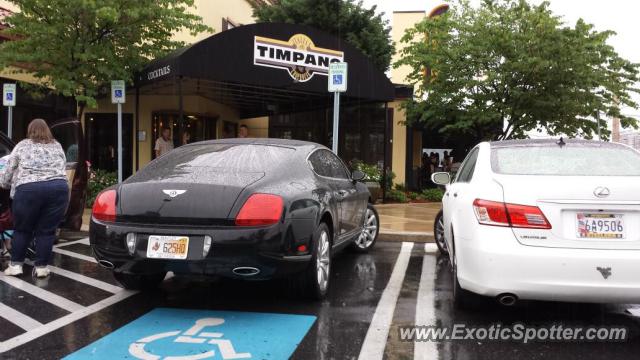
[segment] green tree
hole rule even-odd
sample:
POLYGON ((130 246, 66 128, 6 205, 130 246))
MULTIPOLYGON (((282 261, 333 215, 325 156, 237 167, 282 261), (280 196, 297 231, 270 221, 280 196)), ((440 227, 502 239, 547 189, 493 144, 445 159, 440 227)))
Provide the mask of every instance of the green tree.
POLYGON ((19 7, 19 11, 6 18, 9 28, 6 32, 16 40, 0 43, 0 63, 4 66, 16 64, 19 71, 33 74, 39 83, 32 91, 39 92, 50 91, 56 94, 74 97, 78 103, 78 116, 81 117, 86 106, 92 107, 96 105, 96 98, 107 93, 111 80, 122 79, 131 83, 136 72, 152 59, 163 55, 179 47, 184 46, 182 42, 172 40, 173 33, 184 29, 194 34, 210 29, 202 23, 201 18, 188 12, 188 7, 193 6, 194 0, 9 0, 19 7))
POLYGON ((382 14, 375 14, 376 6, 369 9, 364 8, 361 1, 357 2, 351 0, 273 0, 269 3, 262 0, 252 0, 251 3, 254 9, 254 16, 258 22, 274 22, 300 24, 317 28, 344 39, 353 46, 357 48, 370 58, 373 63, 380 69, 384 70, 388 69, 394 49, 390 36, 390 28, 387 22, 382 19, 382 14))
MULTIPOLYGON (((409 118, 423 123, 427 129, 438 131, 445 136, 472 136, 479 140, 519 138, 526 137, 527 132, 535 130, 553 135, 563 134, 591 138, 597 131, 596 114, 620 118, 623 126, 637 126, 635 119, 621 114, 621 107, 637 108, 638 104, 632 99, 632 93, 638 93, 639 65, 623 59, 606 41, 615 33, 608 31, 599 32, 581 19, 573 26, 567 25, 550 11, 548 1, 534 6, 524 0, 484 0, 479 8, 471 7, 467 1, 460 0, 445 15, 432 19, 425 19, 407 32, 402 40, 408 46, 402 50, 402 58, 394 66, 408 65, 412 69, 408 79, 416 88, 416 98, 406 103, 409 118), (432 76, 424 76, 426 67, 432 69, 432 76)), ((604 136, 608 135, 605 120, 600 120, 604 136)))

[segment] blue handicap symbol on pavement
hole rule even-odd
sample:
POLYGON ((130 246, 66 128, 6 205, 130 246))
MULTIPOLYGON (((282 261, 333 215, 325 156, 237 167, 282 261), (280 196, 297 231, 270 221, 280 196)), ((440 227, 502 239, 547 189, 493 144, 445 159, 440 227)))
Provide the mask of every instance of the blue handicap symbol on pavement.
POLYGON ((343 78, 342 74, 335 74, 337 75, 333 75, 333 83, 336 85, 341 85, 342 83, 342 78, 343 78))
POLYGON ((122 91, 123 90, 117 89, 113 92, 115 92, 115 97, 119 98, 122 97, 122 91))
POLYGON ((8 101, 12 101, 13 99, 13 93, 6 93, 6 100, 8 101))
POLYGON ((108 335, 64 358, 66 360, 95 359, 180 359, 184 360, 205 359, 285 359, 290 357, 315 321, 316 316, 263 313, 157 308, 108 335))

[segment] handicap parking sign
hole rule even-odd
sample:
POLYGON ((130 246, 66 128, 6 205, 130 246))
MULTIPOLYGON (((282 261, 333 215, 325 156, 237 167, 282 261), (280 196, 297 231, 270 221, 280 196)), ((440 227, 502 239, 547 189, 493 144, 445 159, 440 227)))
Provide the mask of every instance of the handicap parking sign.
POLYGON ((333 81, 334 85, 341 85, 342 83, 342 74, 337 74, 339 75, 333 75, 333 81))
POLYGON ((6 100, 8 101, 12 101, 13 99, 13 94, 11 93, 7 93, 6 96, 6 100))
POLYGON ((208 359, 212 360, 223 359, 285 359, 290 357, 315 321, 316 316, 264 313, 158 308, 91 344, 64 358, 66 360, 93 359, 208 359))

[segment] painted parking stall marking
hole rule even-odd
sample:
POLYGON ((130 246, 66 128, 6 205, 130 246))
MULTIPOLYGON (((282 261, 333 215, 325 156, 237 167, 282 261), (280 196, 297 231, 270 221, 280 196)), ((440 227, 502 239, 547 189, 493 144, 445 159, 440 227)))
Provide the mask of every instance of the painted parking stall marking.
MULTIPOLYGON (((19 296, 21 290, 33 297, 52 305, 56 309, 64 309, 63 313, 46 321, 35 320, 29 312, 30 306, 26 306, 22 309, 14 309, 6 304, 0 303, 0 317, 20 327, 24 332, 0 342, 0 354, 6 352, 52 332, 69 324, 115 304, 137 293, 105 282, 95 278, 59 267, 62 258, 54 258, 54 264, 50 268, 52 273, 51 278, 41 282, 35 281, 31 278, 27 267, 25 274, 19 277, 10 277, 0 273, 0 281, 6 287, 8 299, 19 296), (70 299, 74 296, 68 291, 76 291, 81 288, 84 294, 93 296, 80 296, 81 304, 70 299)), ((62 256, 67 256, 84 262, 84 268, 90 267, 93 273, 101 272, 94 260, 90 261, 80 254, 63 248, 75 244, 88 247, 88 238, 79 240, 61 243, 55 246, 54 251, 62 256)), ((27 261, 27 265, 32 263, 27 261)))
POLYGON ((180 359, 184 360, 203 359, 285 359, 290 357, 315 321, 316 316, 267 313, 157 308, 112 333, 64 358, 66 360, 95 359, 180 359))

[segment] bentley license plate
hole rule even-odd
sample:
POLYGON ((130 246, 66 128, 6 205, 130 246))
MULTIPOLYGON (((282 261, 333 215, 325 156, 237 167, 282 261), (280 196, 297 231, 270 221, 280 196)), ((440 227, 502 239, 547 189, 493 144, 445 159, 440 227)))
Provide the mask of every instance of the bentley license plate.
POLYGON ((148 258, 168 259, 186 259, 188 252, 189 237, 183 236, 161 236, 151 235, 148 240, 147 255, 148 258))
POLYGON ((623 215, 619 214, 593 213, 578 213, 576 218, 577 228, 577 234, 578 238, 594 238, 617 239, 623 239, 625 229, 623 215))

